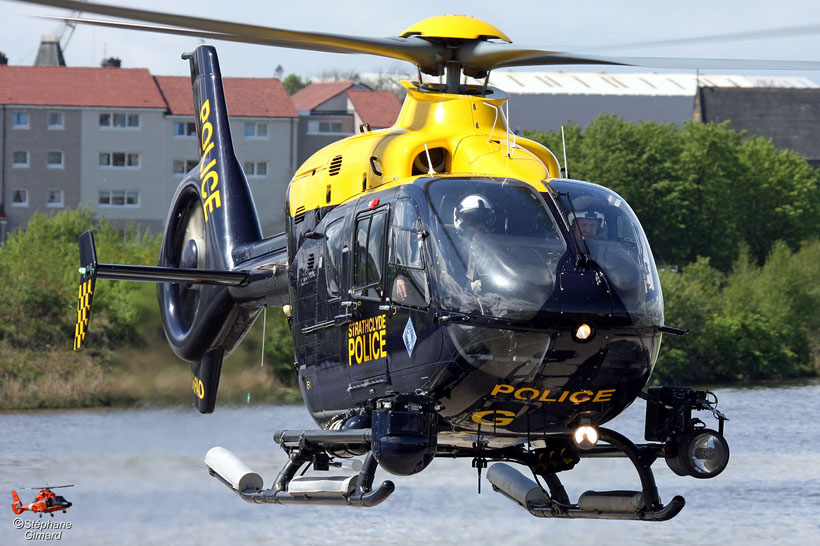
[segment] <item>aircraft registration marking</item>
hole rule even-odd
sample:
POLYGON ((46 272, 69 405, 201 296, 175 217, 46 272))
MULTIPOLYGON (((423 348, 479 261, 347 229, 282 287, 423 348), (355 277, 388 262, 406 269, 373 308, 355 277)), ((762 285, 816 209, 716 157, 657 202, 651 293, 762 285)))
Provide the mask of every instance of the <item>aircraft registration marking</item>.
POLYGON ((351 323, 348 327, 348 362, 349 366, 387 357, 386 344, 386 313, 351 323))

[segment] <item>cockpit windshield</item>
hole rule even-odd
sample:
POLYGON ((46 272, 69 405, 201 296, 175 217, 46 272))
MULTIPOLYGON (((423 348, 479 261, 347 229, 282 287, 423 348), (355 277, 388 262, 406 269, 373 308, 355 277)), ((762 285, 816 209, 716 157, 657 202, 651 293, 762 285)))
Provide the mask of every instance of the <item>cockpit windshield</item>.
POLYGON ((589 253, 589 258, 601 267, 615 293, 637 323, 663 324, 663 306, 661 289, 654 260, 643 230, 636 216, 627 203, 617 194, 601 186, 578 181, 554 180, 549 183, 556 192, 561 211, 579 250, 589 253))
POLYGON ((554 291, 556 284, 556 269, 559 260, 566 250, 566 245, 542 196, 530 186, 517 181, 488 179, 484 180, 440 179, 428 183, 427 190, 432 209, 431 234, 434 274, 436 278, 441 306, 447 310, 517 320, 528 320, 541 310, 554 291))

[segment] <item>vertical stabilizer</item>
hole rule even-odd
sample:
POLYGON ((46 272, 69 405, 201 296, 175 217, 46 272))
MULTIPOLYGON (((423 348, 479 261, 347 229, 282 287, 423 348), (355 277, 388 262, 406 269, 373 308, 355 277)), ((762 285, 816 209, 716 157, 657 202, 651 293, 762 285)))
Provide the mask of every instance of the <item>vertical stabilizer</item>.
POLYGON ((21 514, 23 511, 22 504, 15 490, 11 491, 14 502, 11 506, 14 513, 17 514, 21 514))

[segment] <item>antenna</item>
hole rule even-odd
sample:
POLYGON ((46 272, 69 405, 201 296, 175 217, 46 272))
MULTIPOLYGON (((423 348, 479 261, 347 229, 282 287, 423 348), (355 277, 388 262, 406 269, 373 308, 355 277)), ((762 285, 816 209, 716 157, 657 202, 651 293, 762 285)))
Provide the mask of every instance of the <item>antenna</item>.
POLYGON ((424 143, 424 147, 428 163, 429 171, 428 169, 428 174, 431 178, 435 175, 435 171, 432 164, 427 143, 424 143))
POLYGON ((569 178, 566 144, 565 139, 564 127, 562 124, 561 128, 562 144, 564 160, 564 174, 565 178, 569 178))

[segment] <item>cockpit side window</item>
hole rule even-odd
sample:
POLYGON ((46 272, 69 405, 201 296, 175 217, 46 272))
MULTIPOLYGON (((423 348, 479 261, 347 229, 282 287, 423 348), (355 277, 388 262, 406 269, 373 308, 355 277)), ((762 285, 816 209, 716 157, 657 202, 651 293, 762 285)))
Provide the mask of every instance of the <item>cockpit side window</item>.
POLYGON ((390 243, 389 266, 391 283, 390 298, 395 303, 412 307, 425 308, 429 305, 429 291, 422 249, 422 239, 419 227, 419 211, 413 200, 406 198, 401 198, 396 201, 393 207, 392 218, 390 230, 390 243))
POLYGON ((328 293, 332 296, 340 296, 340 277, 343 236, 344 217, 332 222, 325 232, 325 274, 328 293))
POLYGON ((368 298, 382 298, 382 287, 385 233, 387 214, 387 208, 372 213, 368 211, 357 218, 356 225, 356 238, 354 248, 354 289, 357 295, 368 298))
POLYGON ((579 249, 586 249, 590 258, 601 267, 615 293, 624 305, 627 311, 651 323, 657 324, 662 322, 662 295, 656 269, 649 245, 637 218, 627 203, 618 195, 602 186, 576 181, 554 181, 550 184, 557 193, 557 200, 579 249))

